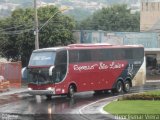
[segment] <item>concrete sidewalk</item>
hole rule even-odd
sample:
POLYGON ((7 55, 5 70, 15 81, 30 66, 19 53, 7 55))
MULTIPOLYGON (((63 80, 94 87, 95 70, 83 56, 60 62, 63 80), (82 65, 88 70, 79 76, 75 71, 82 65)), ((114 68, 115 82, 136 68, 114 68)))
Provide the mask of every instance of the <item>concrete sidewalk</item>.
POLYGON ((146 80, 146 83, 160 83, 160 80, 146 80))
POLYGON ((0 97, 8 95, 17 94, 22 93, 27 91, 27 87, 24 87, 20 88, 11 88, 7 91, 0 93, 0 97))

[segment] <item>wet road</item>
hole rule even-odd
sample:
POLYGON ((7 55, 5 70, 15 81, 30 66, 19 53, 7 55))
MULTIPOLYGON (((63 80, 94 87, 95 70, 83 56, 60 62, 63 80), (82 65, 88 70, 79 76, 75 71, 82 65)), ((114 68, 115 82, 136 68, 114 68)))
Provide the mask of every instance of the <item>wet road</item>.
POLYGON ((42 96, 31 96, 27 95, 16 99, 18 100, 7 104, 5 104, 0 106, 0 113, 2 113, 4 117, 5 116, 10 115, 16 118, 17 117, 24 120, 25 119, 27 120, 41 119, 39 118, 43 119, 44 118, 46 120, 51 118, 55 118, 56 120, 58 119, 54 117, 57 116, 62 119, 65 118, 70 117, 69 113, 70 114, 72 114, 72 119, 75 114, 76 119, 78 115, 79 114, 78 109, 84 105, 85 105, 98 100, 104 98, 111 96, 111 94, 94 95, 94 93, 92 92, 85 92, 83 93, 78 93, 76 94, 74 99, 70 99, 64 96, 52 97, 52 99, 51 100, 47 100, 46 97, 42 96), (61 118, 62 116, 63 114, 63 118, 61 118), (18 116, 15 116, 16 115, 18 116))
MULTIPOLYGON (((69 120, 75 120, 88 119, 83 117, 85 116, 80 115, 79 111, 78 110, 84 106, 88 104, 96 101, 102 99, 107 98, 111 98, 113 95, 111 93, 99 95, 96 95, 92 92, 85 92, 83 93, 78 93, 76 94, 74 99, 70 99, 64 96, 53 97, 51 100, 47 100, 46 97, 42 96, 32 96, 24 94, 18 95, 21 97, 16 97, 13 102, 10 102, 6 104, 1 104, 0 109, 0 118, 2 118, 2 120, 7 120, 5 119, 11 117, 11 120, 18 120, 16 119, 22 120, 20 119, 27 120, 48 120, 46 119, 55 120, 64 120, 62 119, 69 120)), ((137 87, 133 89, 132 88, 132 92, 141 92, 146 90, 150 90, 159 89, 160 87, 160 85, 156 84, 154 85, 150 85, 143 87, 137 87)), ((9 98, 12 99, 12 98, 13 97, 9 98)), ((113 100, 112 98, 111 101, 113 100)))

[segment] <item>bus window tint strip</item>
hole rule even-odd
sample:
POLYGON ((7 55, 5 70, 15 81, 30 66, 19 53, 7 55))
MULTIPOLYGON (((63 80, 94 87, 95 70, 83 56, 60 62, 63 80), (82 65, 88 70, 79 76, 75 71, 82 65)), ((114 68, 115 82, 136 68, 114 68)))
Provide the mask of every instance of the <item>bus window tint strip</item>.
POLYGON ((142 48, 132 48, 134 49, 128 48, 116 48, 114 49, 95 49, 91 50, 93 49, 83 50, 70 50, 69 53, 69 58, 70 58, 69 62, 72 63, 83 62, 94 61, 98 61, 115 60, 132 59, 136 58, 139 59, 140 59, 144 57, 144 54, 141 49, 144 49, 142 48))

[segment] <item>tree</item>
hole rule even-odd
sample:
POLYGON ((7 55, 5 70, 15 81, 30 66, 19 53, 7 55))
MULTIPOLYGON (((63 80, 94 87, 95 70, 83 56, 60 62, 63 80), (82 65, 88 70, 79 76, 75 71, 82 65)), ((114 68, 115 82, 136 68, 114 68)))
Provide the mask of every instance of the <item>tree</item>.
POLYGON ((140 19, 139 13, 133 14, 131 14, 130 9, 127 8, 127 5, 113 5, 112 7, 104 8, 95 12, 94 14, 85 20, 81 22, 81 23, 78 29, 83 29, 96 30, 113 31, 120 32, 139 31, 140 19))
POLYGON ((81 9, 83 8, 75 8, 75 9, 67 11, 66 14, 75 18, 76 22, 77 20, 78 22, 83 20, 87 18, 91 15, 92 15, 92 12, 85 8, 81 9))
MULTIPOLYGON (((12 16, 8 18, 0 21, 0 27, 3 32, 0 33, 0 43, 4 43, 4 39, 6 44, 1 48, 2 53, 7 59, 11 59, 14 61, 21 60, 23 65, 27 65, 32 51, 34 50, 35 37, 33 33, 34 33, 34 9, 26 8, 28 9, 18 9, 12 12, 12 16), (3 35, 3 39, 1 38, 3 35)), ((48 6, 46 7, 42 7, 38 9, 39 28, 50 18, 53 16, 53 17, 39 32, 39 38, 40 48, 57 46, 58 45, 66 45, 74 42, 72 35, 72 31, 75 25, 75 23, 73 19, 67 16, 62 14, 57 7, 52 6, 48 6)))

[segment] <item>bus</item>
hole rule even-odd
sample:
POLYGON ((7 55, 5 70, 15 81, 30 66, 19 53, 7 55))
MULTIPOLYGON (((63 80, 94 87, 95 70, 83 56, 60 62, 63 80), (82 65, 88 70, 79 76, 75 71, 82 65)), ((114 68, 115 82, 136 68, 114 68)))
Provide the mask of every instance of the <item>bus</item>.
POLYGON ((33 51, 30 58, 28 66, 24 69, 27 71, 28 89, 28 93, 34 95, 46 95, 47 98, 51 98, 52 95, 66 95, 71 98, 73 98, 76 92, 93 91, 98 92, 106 90, 110 90, 113 92, 121 93, 124 92, 129 92, 132 85, 132 80, 137 73, 144 61, 144 47, 141 45, 121 45, 99 44, 69 44, 71 45, 60 47, 55 47, 38 49, 33 51))

